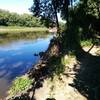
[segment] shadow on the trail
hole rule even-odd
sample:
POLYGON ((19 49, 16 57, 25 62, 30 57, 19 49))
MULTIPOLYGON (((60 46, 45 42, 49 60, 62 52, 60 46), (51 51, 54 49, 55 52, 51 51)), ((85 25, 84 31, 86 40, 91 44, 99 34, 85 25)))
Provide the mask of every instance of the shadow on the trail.
POLYGON ((87 100, 100 100, 100 93, 99 95, 100 91, 100 56, 96 56, 92 55, 87 52, 84 51, 84 52, 83 56, 79 57, 77 55, 77 59, 79 62, 79 66, 80 66, 78 69, 77 65, 74 67, 74 71, 78 72, 77 73, 75 77, 74 82, 73 84, 68 84, 71 86, 77 89, 81 94, 87 98, 87 100))

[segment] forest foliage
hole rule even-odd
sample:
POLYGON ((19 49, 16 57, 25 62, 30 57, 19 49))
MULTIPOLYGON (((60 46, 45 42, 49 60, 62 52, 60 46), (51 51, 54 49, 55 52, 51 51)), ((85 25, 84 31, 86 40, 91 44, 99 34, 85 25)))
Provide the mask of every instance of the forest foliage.
POLYGON ((32 14, 23 14, 11 13, 11 12, 0 9, 0 26, 17 26, 32 27, 49 27, 49 23, 53 23, 49 21, 50 20, 44 19, 41 20, 41 18, 34 17, 32 14))

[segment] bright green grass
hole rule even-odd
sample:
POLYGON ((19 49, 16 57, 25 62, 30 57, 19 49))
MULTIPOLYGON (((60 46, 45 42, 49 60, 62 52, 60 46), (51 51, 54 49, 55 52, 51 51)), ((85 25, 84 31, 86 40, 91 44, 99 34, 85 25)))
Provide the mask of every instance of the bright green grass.
POLYGON ((82 42, 81 40, 81 45, 82 47, 87 46, 91 46, 93 44, 92 41, 93 40, 83 40, 82 42))
POLYGON ((19 77, 15 79, 15 82, 14 80, 12 86, 8 92, 9 94, 9 96, 13 96, 16 95, 25 90, 28 88, 30 88, 28 87, 32 84, 32 80, 31 80, 27 77, 25 76, 21 76, 23 77, 19 77))
POLYGON ((44 32, 48 31, 48 29, 44 27, 26 27, 12 26, 4 27, 6 26, 0 26, 0 34, 14 33, 22 33, 26 32, 24 33, 29 32, 44 32))

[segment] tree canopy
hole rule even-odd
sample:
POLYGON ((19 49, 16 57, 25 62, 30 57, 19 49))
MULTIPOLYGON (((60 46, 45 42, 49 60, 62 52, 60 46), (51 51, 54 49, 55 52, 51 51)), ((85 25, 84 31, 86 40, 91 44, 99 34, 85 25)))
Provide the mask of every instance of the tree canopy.
POLYGON ((32 9, 30 9, 34 16, 43 17, 47 18, 56 22, 56 23, 59 28, 58 21, 57 13, 60 13, 62 18, 64 18, 65 19, 67 23, 66 25, 66 29, 63 35, 63 40, 62 40, 66 47, 72 48, 76 49, 80 44, 80 40, 83 39, 93 39, 94 41, 94 36, 96 35, 100 35, 100 28, 99 30, 100 22, 100 1, 98 0, 95 1, 95 0, 63 0, 33 0, 33 4, 31 8, 32 9), (74 45, 76 46, 73 46, 74 45))
MULTIPOLYGON (((0 25, 3 26, 18 26, 33 27, 44 27, 44 26, 48 27, 49 26, 45 23, 48 23, 48 20, 44 20, 46 19, 42 20, 39 18, 37 18, 33 16, 30 14, 24 14, 20 15, 16 13, 11 13, 8 11, 7 11, 0 9, 0 25)), ((51 23, 50 20, 49 23, 51 23)))
POLYGON ((33 4, 31 8, 30 7, 31 13, 32 11, 34 16, 39 16, 43 17, 48 18, 54 21, 58 19, 55 17, 57 17, 57 13, 61 13, 61 14, 65 19, 68 15, 68 6, 71 6, 73 3, 74 2, 77 0, 33 0, 33 4))

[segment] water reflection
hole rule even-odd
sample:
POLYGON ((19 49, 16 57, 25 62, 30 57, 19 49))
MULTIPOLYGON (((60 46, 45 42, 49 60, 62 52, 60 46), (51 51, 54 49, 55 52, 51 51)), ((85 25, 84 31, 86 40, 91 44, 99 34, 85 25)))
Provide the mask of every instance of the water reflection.
POLYGON ((13 80, 14 80, 16 76, 19 76, 23 74, 28 71, 30 67, 31 68, 33 64, 34 64, 39 60, 39 56, 34 56, 34 53, 38 53, 42 51, 45 51, 47 48, 51 38, 53 37, 51 36, 47 36, 47 38, 39 38, 34 40, 28 39, 27 40, 23 39, 13 41, 6 44, 0 45, 0 97, 4 97, 5 94, 6 96, 6 91, 7 91, 12 81, 13 80))

